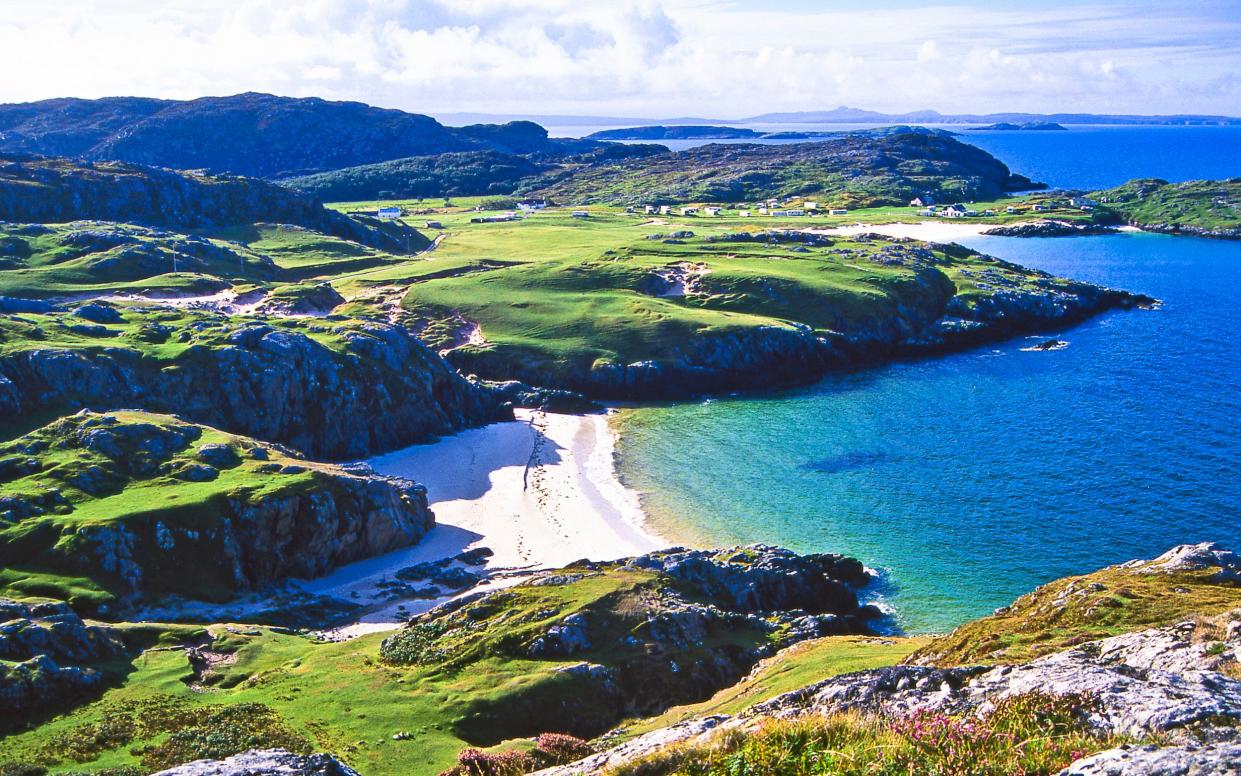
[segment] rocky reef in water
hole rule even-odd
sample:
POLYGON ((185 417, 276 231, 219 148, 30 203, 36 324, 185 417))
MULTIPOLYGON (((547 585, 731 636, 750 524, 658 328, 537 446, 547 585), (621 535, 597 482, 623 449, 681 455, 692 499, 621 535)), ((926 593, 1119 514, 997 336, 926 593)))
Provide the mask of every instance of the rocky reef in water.
POLYGON ((998 226, 985 230, 982 234, 990 236, 1019 237, 1052 237, 1093 235, 1114 233, 1116 229, 1110 226, 1092 223, 1081 223, 1050 219, 1039 220, 998 226))

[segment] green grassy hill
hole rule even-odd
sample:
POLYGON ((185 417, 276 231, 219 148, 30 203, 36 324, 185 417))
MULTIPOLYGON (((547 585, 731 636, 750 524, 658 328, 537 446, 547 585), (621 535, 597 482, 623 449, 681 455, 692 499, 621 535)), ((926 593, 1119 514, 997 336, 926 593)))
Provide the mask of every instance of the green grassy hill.
POLYGON ((917 196, 933 196, 938 202, 992 199, 1008 191, 1032 188, 1034 183, 1010 172, 1004 164, 982 150, 947 137, 927 134, 905 133, 880 136, 853 134, 821 142, 779 145, 711 144, 683 151, 612 163, 567 168, 527 187, 528 193, 570 204, 631 204, 709 202, 733 203, 759 201, 769 198, 812 197, 828 207, 864 207, 905 204, 917 196))
POLYGON ((1241 238, 1241 177, 1220 181, 1195 181, 1172 183, 1157 179, 1138 179, 1109 190, 1095 192, 1089 196, 1098 200, 1104 209, 1117 215, 1130 224, 1154 231, 1194 234, 1211 237, 1241 238))
POLYGON ((430 528, 431 519, 422 489, 349 475, 335 466, 307 461, 275 446, 161 415, 127 411, 101 414, 82 412, 0 445, 0 594, 12 597, 43 596, 65 600, 84 613, 116 612, 141 601, 173 594, 201 600, 226 600, 237 593, 272 585, 290 576, 311 577, 340 564, 416 542, 430 528))

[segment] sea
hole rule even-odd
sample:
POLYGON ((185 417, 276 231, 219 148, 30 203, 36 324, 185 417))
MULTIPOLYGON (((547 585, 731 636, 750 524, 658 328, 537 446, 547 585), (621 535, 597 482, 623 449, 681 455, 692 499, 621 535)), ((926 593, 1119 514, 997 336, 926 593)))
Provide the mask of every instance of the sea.
MULTIPOLYGON (((835 374, 800 390, 623 409, 618 415, 618 466, 623 480, 641 494, 656 529, 675 541, 706 546, 765 541, 805 552, 840 552, 858 557, 880 575, 871 595, 892 612, 894 627, 909 633, 941 632, 990 612, 1044 582, 1135 558, 1152 557, 1179 543, 1214 541, 1241 551, 1241 245, 1237 242, 1136 233, 1099 236, 1031 239, 977 237, 961 241, 984 252, 1064 276, 1149 294, 1163 301, 1159 310, 1116 311, 1061 331, 949 355, 835 374), (1069 342, 1056 352, 1025 350, 1050 335, 1069 342)), ((1092 189, 1143 176, 1179 180, 1241 176, 1241 127, 1093 127, 1057 132, 962 132, 961 138, 994 154, 1018 172, 1056 187, 1092 189)))

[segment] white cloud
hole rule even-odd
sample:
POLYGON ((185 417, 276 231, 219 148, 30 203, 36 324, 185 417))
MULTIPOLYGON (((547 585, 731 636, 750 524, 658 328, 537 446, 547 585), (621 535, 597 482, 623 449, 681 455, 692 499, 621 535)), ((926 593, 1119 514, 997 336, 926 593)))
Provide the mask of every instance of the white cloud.
POLYGON ((138 0, 5 1, 0 23, 0 101, 22 101, 49 97, 133 94, 180 98, 253 90, 352 99, 424 112, 575 113, 652 116, 700 115, 734 117, 768 111, 826 108, 842 103, 880 110, 1103 110, 1241 113, 1241 54, 1234 44, 1241 30, 1226 4, 1061 4, 1053 2, 1014 9, 979 1, 966 8, 875 3, 868 6, 756 4, 678 0, 305 0, 292 4, 279 0, 167 0, 158 6, 138 0))

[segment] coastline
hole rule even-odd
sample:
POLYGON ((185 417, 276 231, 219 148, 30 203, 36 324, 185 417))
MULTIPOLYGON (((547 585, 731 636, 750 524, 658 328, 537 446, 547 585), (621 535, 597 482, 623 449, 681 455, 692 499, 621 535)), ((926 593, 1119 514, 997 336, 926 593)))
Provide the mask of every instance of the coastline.
POLYGON ((355 623, 330 631, 331 637, 346 638, 400 627, 412 616, 459 595, 516 584, 533 571, 563 566, 581 559, 604 561, 645 553, 671 545, 650 526, 637 494, 621 482, 614 463, 615 434, 606 415, 564 415, 518 409, 517 419, 468 430, 429 444, 414 446, 366 460, 379 474, 409 478, 425 485, 437 525, 416 545, 340 568, 321 578, 300 583, 305 592, 354 601, 367 608, 355 623), (392 599, 380 584, 391 581, 398 570, 420 563, 448 559, 482 546, 492 551, 485 568, 486 582, 465 592, 431 599, 392 599))
POLYGON ((949 242, 963 238, 976 237, 996 225, 992 224, 964 223, 959 221, 923 221, 916 223, 895 222, 884 224, 865 224, 861 223, 845 226, 806 229, 802 231, 818 234, 846 236, 855 236, 861 234, 878 234, 895 238, 906 238, 938 243, 949 242))

